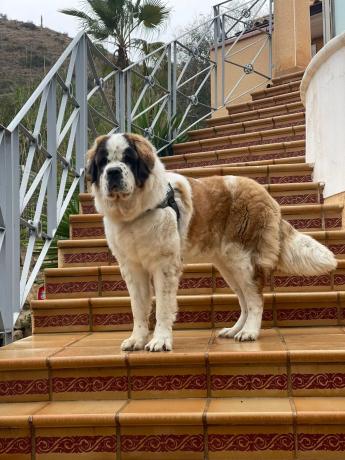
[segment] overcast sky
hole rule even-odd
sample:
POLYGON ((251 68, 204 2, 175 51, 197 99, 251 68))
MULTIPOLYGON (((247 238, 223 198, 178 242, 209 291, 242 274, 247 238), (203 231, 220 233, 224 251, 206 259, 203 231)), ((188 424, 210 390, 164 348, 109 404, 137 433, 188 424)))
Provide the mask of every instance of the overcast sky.
MULTIPOLYGON (((66 8, 80 8, 84 4, 79 0, 0 0, 0 13, 7 15, 9 19, 17 19, 23 21, 32 21, 38 26, 43 15, 43 22, 44 26, 67 34, 72 37, 78 32, 79 28, 77 20, 62 14, 56 10, 66 8)), ((167 4, 172 7, 172 12, 169 23, 165 32, 160 35, 160 40, 166 41, 176 37, 184 26, 188 25, 200 14, 208 14, 212 12, 212 5, 219 2, 219 0, 167 0, 167 4)))

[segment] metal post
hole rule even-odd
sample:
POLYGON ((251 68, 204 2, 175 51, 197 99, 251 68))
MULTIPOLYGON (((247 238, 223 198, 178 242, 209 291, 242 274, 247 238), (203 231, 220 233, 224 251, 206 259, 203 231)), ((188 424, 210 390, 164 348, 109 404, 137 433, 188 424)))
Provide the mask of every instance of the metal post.
POLYGON ((19 194, 20 173, 19 164, 19 148, 18 127, 11 133, 4 131, 0 145, 0 206, 5 232, 2 247, 0 251, 0 268, 1 272, 0 281, 0 308, 6 334, 10 340, 11 338, 15 316, 19 314, 20 306, 20 217, 19 194))
POLYGON ((87 132, 88 126, 87 90, 87 37, 85 33, 79 40, 75 67, 76 79, 76 97, 79 107, 79 117, 76 138, 76 169, 81 175, 80 183, 79 184, 80 192, 83 192, 85 187, 84 180, 84 174, 85 156, 88 144, 88 136, 87 132))
POLYGON ((273 28, 273 9, 272 11, 273 4, 273 0, 269 0, 269 75, 271 80, 273 76, 273 48, 272 44, 273 28))
MULTIPOLYGON (((176 41, 173 42, 172 57, 172 68, 171 89, 171 116, 173 119, 176 115, 177 111, 177 92, 176 88, 177 76, 177 45, 176 41)), ((176 136, 176 129, 174 129, 171 133, 171 139, 174 139, 176 136)))
POLYGON ((127 116, 126 131, 129 132, 131 131, 131 125, 132 119, 131 115, 132 107, 132 85, 131 70, 126 71, 126 112, 127 116))
MULTIPOLYGON (((214 39, 214 55, 215 67, 213 72, 214 86, 214 104, 213 104, 215 111, 218 107, 218 83, 219 67, 218 60, 219 62, 218 55, 218 45, 219 41, 217 36, 215 36, 214 39)), ((217 18, 213 19, 216 23, 217 19, 217 18)))
POLYGON ((219 5, 214 5, 213 7, 214 25, 214 42, 217 43, 218 43, 219 40, 221 35, 220 26, 219 9, 219 5))
POLYGON ((167 65, 168 63, 167 70, 168 73, 167 78, 167 82, 169 95, 168 104, 168 126, 169 124, 168 140, 171 141, 172 139, 172 127, 171 123, 172 117, 172 61, 171 63, 172 55, 171 45, 170 43, 167 49, 167 65))
POLYGON ((332 0, 322 0, 323 5, 323 32, 324 44, 325 44, 329 41, 330 41, 333 36, 333 25, 332 4, 332 0))
POLYGON ((223 26, 221 32, 221 63, 222 67, 221 76, 221 96, 222 94, 221 103, 223 105, 225 105, 225 28, 224 24, 225 18, 223 14, 222 19, 223 26))
POLYGON ((51 156, 51 162, 47 190, 47 232, 49 237, 53 238, 57 227, 57 131, 57 115, 56 92, 56 80, 54 77, 50 83, 47 100, 47 148, 48 152, 51 156))
POLYGON ((125 107, 126 99, 125 94, 124 75, 122 71, 118 71, 115 76, 115 85, 116 107, 116 118, 119 124, 119 128, 120 132, 124 132, 126 128, 125 126, 126 122, 126 116, 125 107))

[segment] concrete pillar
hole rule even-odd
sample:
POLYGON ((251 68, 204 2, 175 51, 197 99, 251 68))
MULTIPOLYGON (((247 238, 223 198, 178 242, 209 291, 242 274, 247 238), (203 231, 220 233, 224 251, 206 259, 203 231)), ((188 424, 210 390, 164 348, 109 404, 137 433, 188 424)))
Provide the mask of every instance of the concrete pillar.
POLYGON ((274 77, 277 77, 302 70, 304 70, 311 60, 311 41, 310 18, 310 0, 274 0, 274 22, 273 45, 273 60, 274 66, 273 73, 274 77))

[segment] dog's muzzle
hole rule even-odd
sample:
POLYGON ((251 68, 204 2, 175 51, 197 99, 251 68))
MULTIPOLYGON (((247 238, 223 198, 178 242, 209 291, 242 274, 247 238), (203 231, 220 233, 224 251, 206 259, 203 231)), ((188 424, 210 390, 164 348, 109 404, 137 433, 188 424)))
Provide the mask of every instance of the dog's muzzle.
POLYGON ((109 192, 116 191, 120 191, 123 187, 123 177, 121 168, 118 167, 114 167, 107 170, 107 180, 108 188, 109 192))

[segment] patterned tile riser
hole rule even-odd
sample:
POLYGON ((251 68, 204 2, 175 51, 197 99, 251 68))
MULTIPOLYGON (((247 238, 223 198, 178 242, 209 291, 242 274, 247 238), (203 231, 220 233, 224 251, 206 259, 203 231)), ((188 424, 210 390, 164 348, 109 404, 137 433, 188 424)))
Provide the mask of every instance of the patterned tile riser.
MULTIPOLYGON (((322 196, 319 197, 317 193, 307 192, 304 194, 297 192, 293 195, 285 195, 277 196, 273 195, 273 198, 281 205, 288 205, 309 204, 322 204, 323 202, 322 196)), ((93 206, 90 206, 82 209, 84 214, 94 214, 97 212, 93 206)), ((76 233, 71 235, 74 237, 77 237, 76 233)))
POLYGON ((305 108, 295 108, 290 110, 286 108, 277 110, 273 107, 271 112, 257 113, 258 112, 248 113, 244 115, 238 114, 240 115, 236 117, 234 113, 231 118, 221 120, 217 120, 217 118, 212 119, 212 122, 207 124, 208 127, 223 125, 227 123, 237 123, 255 120, 259 119, 264 118, 301 113, 305 112, 305 108))
POLYGON ((231 126, 222 129, 216 128, 216 133, 214 130, 204 133, 198 133, 189 137, 191 141, 200 140, 219 137, 250 133, 261 131, 290 127, 300 125, 304 125, 305 121, 301 119, 289 122, 280 122, 263 125, 246 127, 241 127, 231 128, 231 126))
MULTIPOLYGON (((322 218, 315 218, 311 219, 305 218, 291 218, 289 215, 284 218, 289 221, 291 225, 297 229, 302 230, 312 230, 331 229, 342 228, 342 217, 332 217, 325 218, 323 223, 322 218)), ((74 239, 105 238, 104 229, 105 228, 96 226, 94 227, 77 227, 77 224, 74 224, 72 228, 72 235, 74 239)), ((290 178, 292 182, 302 181, 304 183, 306 176, 297 176, 299 177, 290 178)), ((281 183, 282 178, 272 178, 272 183, 281 183)), ((284 180, 287 184, 288 178, 284 178, 284 180)), ((264 180, 258 180, 258 182, 263 182, 264 180)))
POLYGON ((231 148, 248 147, 258 145, 263 145, 267 144, 288 142, 300 140, 305 140, 305 134, 301 134, 297 135, 291 133, 291 135, 281 136, 274 136, 250 141, 238 140, 239 141, 234 140, 230 143, 222 143, 225 141, 221 141, 218 143, 214 142, 211 146, 203 145, 188 146, 181 148, 176 148, 175 154, 184 154, 201 152, 205 152, 217 150, 222 150, 231 148))
POLYGON ((181 169, 196 167, 219 165, 223 165, 235 163, 244 163, 254 161, 272 160, 276 159, 294 157, 301 157, 305 155, 305 150, 299 150, 297 151, 285 152, 281 152, 262 154, 245 154, 238 156, 220 157, 222 158, 207 160, 194 160, 190 159, 186 162, 182 161, 175 163, 167 163, 166 169, 170 170, 181 169))
MULTIPOLYGON (((49 280, 46 284, 46 292, 47 298, 55 298, 61 296, 72 296, 77 297, 86 292, 90 297, 105 296, 128 296, 126 284, 124 280, 120 279, 113 281, 104 279, 97 281, 53 281, 49 280)), ((332 275, 309 276, 303 277, 295 275, 274 275, 268 282, 266 286, 267 291, 293 290, 296 288, 327 290, 343 290, 345 283, 345 273, 337 272, 332 275)), ((210 276, 194 277, 183 276, 179 285, 179 295, 191 293, 196 294, 201 294, 224 293, 231 292, 230 288, 222 277, 215 275, 215 277, 210 276)))
POLYGON ((261 109, 264 108, 271 107, 277 105, 287 104, 295 102, 301 102, 300 96, 295 95, 291 96, 287 94, 286 98, 284 98, 284 100, 275 101, 265 100, 265 99, 254 101, 253 102, 250 106, 251 107, 245 106, 241 107, 236 107, 236 111, 232 110, 231 105, 228 110, 229 114, 231 115, 236 113, 237 114, 251 110, 261 109))
POLYGON ((333 426, 321 427, 314 427, 312 432, 309 426, 303 427, 298 427, 298 432, 295 436, 287 427, 284 432, 276 427, 269 427, 263 434, 261 427, 252 426, 249 432, 248 427, 237 427, 232 430, 228 428, 226 434, 222 428, 214 427, 209 428, 209 433, 205 434, 201 428, 189 427, 193 434, 182 433, 176 434, 176 428, 172 427, 171 434, 158 432, 163 430, 158 427, 149 427, 154 434, 132 434, 119 434, 120 445, 118 450, 118 439, 115 432, 115 428, 95 428, 99 434, 93 435, 81 434, 86 428, 69 429, 70 434, 62 437, 49 435, 49 429, 45 429, 45 433, 39 433, 34 443, 30 434, 18 429, 18 435, 14 436, 14 432, 0 438, 0 453, 3 459, 12 458, 17 460, 31 459, 31 453, 34 445, 34 451, 37 459, 52 455, 56 458, 63 458, 67 455, 72 455, 76 458, 87 458, 118 459, 117 453, 121 451, 123 458, 139 458, 143 460, 157 458, 156 454, 168 456, 172 455, 187 455, 192 459, 202 459, 207 445, 210 460, 238 458, 239 455, 247 454, 245 458, 260 458, 266 451, 270 459, 294 458, 295 445, 297 445, 298 458, 309 459, 321 456, 326 459, 327 453, 337 459, 342 459, 345 451, 345 434, 342 427, 333 426))

